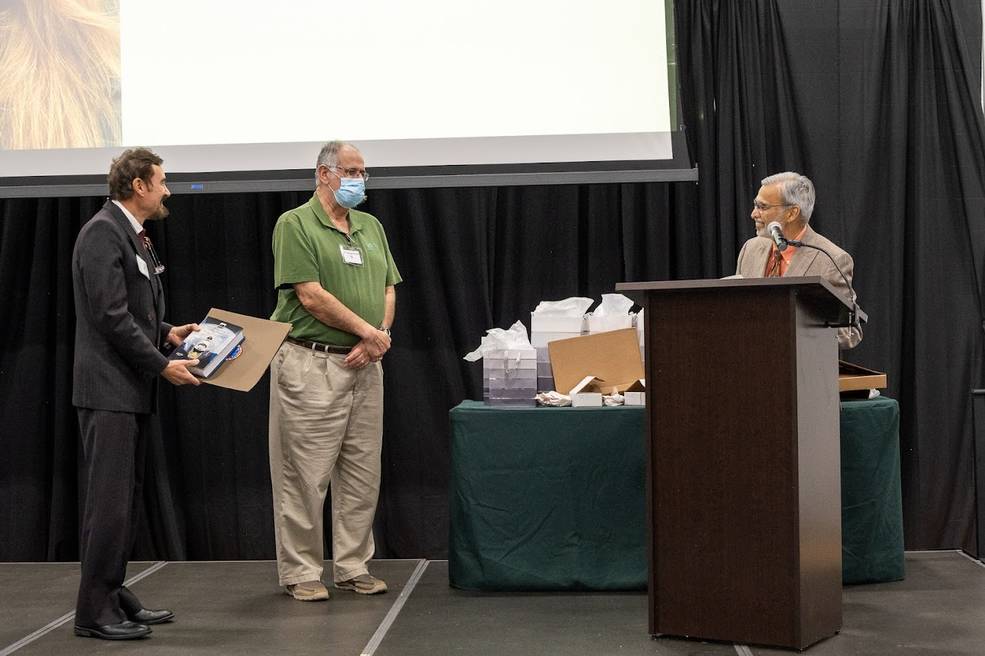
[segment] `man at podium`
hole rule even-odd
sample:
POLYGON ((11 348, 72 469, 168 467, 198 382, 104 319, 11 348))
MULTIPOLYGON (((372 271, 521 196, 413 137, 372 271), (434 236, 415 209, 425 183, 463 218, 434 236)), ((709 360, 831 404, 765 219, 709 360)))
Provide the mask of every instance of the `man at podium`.
MULTIPOLYGON (((853 260, 851 256, 831 241, 811 229, 809 222, 815 203, 815 188, 810 179, 796 172, 784 172, 765 177, 754 201, 751 216, 755 224, 756 236, 745 243, 738 256, 736 274, 744 278, 788 276, 792 277, 821 276, 851 302, 857 300, 852 286, 853 260), (782 235, 771 235, 770 228, 775 222, 782 235)), ((838 328, 839 346, 844 349, 855 347, 862 339, 861 329, 857 326, 838 328)))

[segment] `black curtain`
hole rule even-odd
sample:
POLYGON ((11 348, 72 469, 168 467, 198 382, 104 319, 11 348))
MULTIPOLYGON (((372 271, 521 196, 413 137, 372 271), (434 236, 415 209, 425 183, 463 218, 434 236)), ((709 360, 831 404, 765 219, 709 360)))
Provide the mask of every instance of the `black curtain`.
POLYGON ((887 366, 902 411, 901 444, 903 449, 904 513, 907 544, 915 547, 974 546, 970 387, 981 387, 983 366, 982 275, 985 259, 985 157, 981 104, 981 14, 978 2, 895 2, 874 4, 846 3, 839 18, 839 31, 853 37, 844 40, 839 105, 842 127, 838 176, 842 205, 838 220, 846 240, 859 252, 864 278, 876 283, 868 295, 883 295, 879 321, 868 332, 863 355, 887 366), (852 25, 873 25, 869 35, 855 34, 852 25))
MULTIPOLYGON (((379 554, 391 557, 444 557, 447 537, 448 410, 464 398, 481 398, 481 366, 462 361, 487 328, 524 320, 538 301, 577 295, 597 297, 620 281, 714 277, 732 273, 738 248, 752 233, 749 206, 763 176, 782 170, 800 170, 815 179, 819 197, 812 225, 856 255, 856 289, 871 318, 863 343, 848 358, 890 373, 890 395, 901 400, 906 535, 909 548, 968 546, 973 529, 968 389, 983 383, 981 311, 985 277, 985 154, 980 99, 981 15, 977 0, 930 3, 693 0, 676 4, 676 26, 684 119, 700 182, 372 191, 365 208, 383 221, 402 274, 393 349, 384 362, 386 393, 383 487, 376 528, 379 554)), ((74 322, 69 264, 74 237, 102 199, 0 199, 0 560, 69 560, 77 557, 79 450, 75 414, 70 402, 74 322)), ((266 434, 268 385, 265 379, 248 395, 209 387, 161 390, 161 434, 152 462, 146 523, 136 557, 210 559, 273 558, 266 434)), ((253 193, 172 197, 172 217, 149 228, 164 261, 170 320, 197 321, 213 306, 265 317, 273 309, 271 231, 278 214, 307 200, 308 193, 253 193)))
POLYGON ((814 179, 819 195, 811 225, 855 255, 855 287, 871 319, 862 345, 845 357, 889 373, 889 394, 901 402, 905 539, 909 548, 972 547, 974 526, 969 389, 982 385, 985 273, 985 143, 980 95, 982 10, 978 0, 852 2, 848 0, 806 3, 795 0, 743 2, 698 0, 676 3, 685 121, 691 128, 688 140, 701 168, 700 198, 702 219, 721 240, 717 258, 723 267, 748 231, 749 201, 764 174, 786 170, 802 171, 814 179))

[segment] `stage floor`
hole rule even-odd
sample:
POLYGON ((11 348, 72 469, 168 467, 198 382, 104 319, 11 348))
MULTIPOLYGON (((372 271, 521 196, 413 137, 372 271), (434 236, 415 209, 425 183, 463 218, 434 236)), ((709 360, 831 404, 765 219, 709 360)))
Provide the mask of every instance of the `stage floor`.
MULTIPOLYGON (((139 653, 143 656, 162 654, 307 654, 400 656, 487 655, 627 655, 696 656, 789 653, 782 650, 647 635, 646 593, 469 593, 449 588, 446 561, 382 560, 371 563, 371 571, 390 583, 390 593, 370 597, 333 589, 328 602, 302 603, 288 597, 276 585, 274 564, 269 561, 130 563, 130 586, 149 607, 169 607, 177 613, 175 622, 153 627, 153 635, 141 641, 112 642, 73 636, 72 610, 78 583, 78 563, 0 563, 0 655, 139 653)), ((805 651, 812 656, 977 655, 985 654, 985 566, 957 551, 906 553, 906 581, 845 587, 843 632, 805 651)))

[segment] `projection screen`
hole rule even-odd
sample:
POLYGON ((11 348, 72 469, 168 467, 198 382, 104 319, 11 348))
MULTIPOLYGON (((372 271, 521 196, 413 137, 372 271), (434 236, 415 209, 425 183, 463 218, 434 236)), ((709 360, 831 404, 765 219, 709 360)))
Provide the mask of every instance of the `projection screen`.
POLYGON ((125 146, 148 145, 163 157, 173 193, 311 188, 314 159, 321 144, 330 139, 352 141, 363 151, 375 188, 697 179, 678 127, 672 3, 649 0, 371 0, 211 1, 171 0, 162 4, 130 0, 8 0, 0 4, 0 196, 101 194, 110 160, 125 146))

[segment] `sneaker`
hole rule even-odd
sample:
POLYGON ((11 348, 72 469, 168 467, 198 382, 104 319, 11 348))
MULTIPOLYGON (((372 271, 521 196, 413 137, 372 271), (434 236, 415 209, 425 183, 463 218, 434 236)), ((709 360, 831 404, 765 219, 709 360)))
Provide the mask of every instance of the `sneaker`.
POLYGON ((323 583, 319 580, 314 580, 286 586, 286 593, 295 599, 301 601, 314 601, 327 600, 329 597, 329 592, 323 583))
POLYGON ((335 587, 339 589, 350 590, 360 594, 369 595, 383 593, 388 590, 387 584, 382 580, 366 573, 344 581, 335 582, 335 587))

